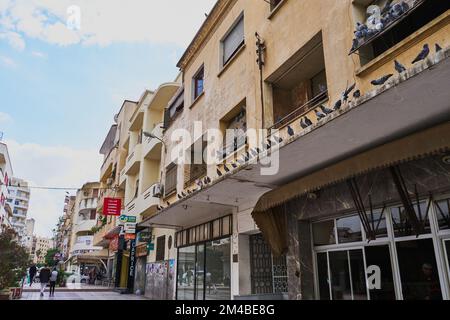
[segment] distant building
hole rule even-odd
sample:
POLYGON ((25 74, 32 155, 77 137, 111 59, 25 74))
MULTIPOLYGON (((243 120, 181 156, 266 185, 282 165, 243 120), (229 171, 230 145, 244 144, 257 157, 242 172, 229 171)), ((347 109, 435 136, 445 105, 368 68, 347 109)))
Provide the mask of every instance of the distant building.
POLYGON ((7 187, 10 183, 10 179, 13 175, 13 172, 9 155, 7 145, 1 142, 0 143, 0 233, 4 231, 4 228, 11 227, 12 211, 7 199, 9 195, 9 191, 7 187))
POLYGON ((45 257, 49 249, 53 248, 53 240, 48 238, 43 237, 39 237, 35 236, 33 240, 34 249, 33 262, 39 264, 44 264, 45 262, 45 257))
POLYGON ((27 236, 26 221, 29 205, 30 193, 30 189, 27 182, 25 180, 14 177, 10 179, 10 185, 8 186, 9 196, 8 195, 7 200, 12 210, 12 214, 11 225, 17 233, 19 243, 25 246, 25 241, 27 236))
POLYGON ((28 251, 31 255, 31 252, 33 244, 33 236, 34 232, 35 220, 32 218, 28 219, 27 219, 25 223, 26 225, 24 232, 25 233, 22 239, 22 243, 23 245, 28 251))

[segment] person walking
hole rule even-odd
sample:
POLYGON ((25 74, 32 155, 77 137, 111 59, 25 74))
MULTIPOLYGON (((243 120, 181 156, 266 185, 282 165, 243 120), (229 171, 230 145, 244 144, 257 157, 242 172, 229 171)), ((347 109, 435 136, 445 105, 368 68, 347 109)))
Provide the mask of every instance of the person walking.
POLYGON ((40 274, 40 286, 41 284, 40 296, 43 297, 44 295, 45 289, 49 282, 51 276, 51 272, 47 265, 45 265, 45 267, 41 269, 40 274))
POLYGON ((49 280, 50 280, 50 292, 49 296, 52 297, 54 297, 55 287, 56 287, 56 283, 58 276, 58 272, 56 268, 57 267, 54 267, 49 280))
POLYGON ((32 264, 29 269, 29 283, 30 287, 31 287, 34 281, 37 271, 36 265, 34 264, 32 264))

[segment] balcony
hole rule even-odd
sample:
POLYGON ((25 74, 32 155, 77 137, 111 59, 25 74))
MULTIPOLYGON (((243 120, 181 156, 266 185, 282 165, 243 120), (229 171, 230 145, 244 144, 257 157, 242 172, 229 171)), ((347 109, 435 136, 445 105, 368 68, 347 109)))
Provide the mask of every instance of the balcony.
POLYGON ((125 167, 125 171, 126 175, 134 175, 138 173, 139 171, 141 161, 142 149, 142 144, 137 144, 134 148, 134 149, 128 157, 127 160, 125 167))
POLYGON ((100 177, 100 181, 105 183, 110 176, 112 172, 117 155, 117 149, 113 148, 108 155, 105 160, 101 168, 100 177))
POLYGON ((95 219, 91 220, 87 220, 81 221, 76 225, 74 229, 75 233, 82 232, 89 232, 91 231, 93 227, 95 227, 97 222, 96 221, 95 219))
POLYGON ((98 199, 96 198, 89 198, 87 199, 81 200, 79 206, 79 212, 81 213, 96 209, 98 204, 98 199))
MULTIPOLYGON (((160 145, 157 149, 159 150, 154 150, 156 146, 161 144, 163 143, 159 140, 155 138, 145 137, 143 143, 143 152, 144 158, 153 159, 158 158, 156 159, 160 159, 161 155, 161 150, 160 145)), ((152 135, 156 137, 162 138, 163 136, 163 123, 158 123, 153 129, 151 132, 152 135)))
POLYGON ((162 195, 162 191, 159 183, 155 183, 127 205, 125 209, 125 214, 138 217, 140 215, 148 215, 156 212, 156 208, 160 203, 160 196, 162 195))
POLYGON ((123 189, 125 188, 125 184, 127 176, 126 173, 126 167, 125 167, 120 171, 119 180, 119 187, 123 189))
POLYGON ((13 217, 25 219, 27 218, 27 214, 25 213, 18 213, 20 212, 14 213, 13 211, 13 217))
POLYGON ((22 209, 28 210, 29 206, 28 202, 21 202, 23 201, 19 202, 18 204, 14 204, 14 207, 22 209))

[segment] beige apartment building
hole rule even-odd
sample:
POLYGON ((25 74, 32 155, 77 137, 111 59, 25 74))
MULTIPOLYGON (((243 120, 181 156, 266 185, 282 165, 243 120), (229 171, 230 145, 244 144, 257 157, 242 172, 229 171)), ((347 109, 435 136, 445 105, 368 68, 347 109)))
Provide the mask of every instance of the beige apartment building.
MULTIPOLYGON (((172 277, 176 299, 334 299, 450 299, 450 226, 449 222, 450 198, 450 97, 447 88, 450 78, 450 33, 448 4, 438 0, 394 2, 385 14, 386 1, 312 1, 280 0, 274 1, 218 0, 177 65, 183 71, 180 87, 166 106, 160 163, 146 151, 143 131, 159 130, 152 118, 146 117, 145 94, 131 120, 126 176, 125 212, 144 218, 137 228, 171 228, 176 250, 176 261, 163 265, 172 277), (222 149, 217 156, 219 163, 177 163, 172 151, 195 158, 204 152, 209 129, 239 131, 238 137, 224 136, 222 149), (161 181, 158 213, 141 204, 142 190, 146 201, 152 202, 152 184, 161 181), (432 292, 420 285, 421 272, 433 275, 432 292), (369 270, 380 270, 381 289, 370 284, 369 270), (185 129, 193 139, 173 138, 185 129), (266 130, 252 136, 252 129, 266 130)), ((162 285, 151 263, 147 268, 147 288, 162 285)))
POLYGON ((32 251, 31 250, 32 256, 32 261, 36 264, 42 265, 45 264, 45 257, 49 249, 53 248, 53 240, 45 237, 34 236, 33 240, 32 251))

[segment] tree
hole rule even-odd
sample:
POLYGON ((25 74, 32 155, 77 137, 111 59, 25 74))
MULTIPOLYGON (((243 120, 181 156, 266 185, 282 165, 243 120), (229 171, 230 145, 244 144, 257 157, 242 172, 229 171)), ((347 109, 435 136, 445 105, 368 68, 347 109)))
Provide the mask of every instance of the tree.
POLYGON ((4 232, 0 234, 0 290, 8 289, 10 287, 18 286, 20 281, 25 277, 27 268, 29 264, 29 255, 26 249, 17 243, 15 239, 16 234, 13 229, 7 228, 4 232))
POLYGON ((57 249, 49 249, 46 254, 44 260, 46 265, 50 266, 54 266, 56 265, 58 261, 55 261, 54 258, 55 254, 56 254, 60 251, 57 249))

